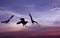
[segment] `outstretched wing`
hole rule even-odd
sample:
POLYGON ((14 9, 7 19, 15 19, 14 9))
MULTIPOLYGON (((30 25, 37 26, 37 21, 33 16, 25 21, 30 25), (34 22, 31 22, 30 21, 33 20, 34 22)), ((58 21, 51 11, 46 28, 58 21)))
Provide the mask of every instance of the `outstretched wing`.
POLYGON ((20 22, 22 21, 18 22, 15 24, 19 24, 23 22, 20 22))
POLYGON ((29 15, 31 19, 32 22, 33 20, 31 14, 29 12, 29 15))
POLYGON ((1 23, 5 23, 7 21, 1 21, 1 23))
POLYGON ((14 16, 13 14, 8 20, 12 19, 14 16))
POLYGON ((1 23, 6 23, 6 24, 11 20, 7 20, 5 21, 1 21, 1 23))

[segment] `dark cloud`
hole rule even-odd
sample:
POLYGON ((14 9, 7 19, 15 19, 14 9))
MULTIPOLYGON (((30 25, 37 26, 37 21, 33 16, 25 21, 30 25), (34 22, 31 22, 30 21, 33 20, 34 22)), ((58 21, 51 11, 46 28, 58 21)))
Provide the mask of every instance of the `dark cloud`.
POLYGON ((0 6, 6 7, 17 12, 23 13, 24 14, 28 12, 25 12, 29 10, 30 11, 40 11, 45 10, 49 8, 53 5, 53 1, 51 2, 48 0, 0 0, 0 6))

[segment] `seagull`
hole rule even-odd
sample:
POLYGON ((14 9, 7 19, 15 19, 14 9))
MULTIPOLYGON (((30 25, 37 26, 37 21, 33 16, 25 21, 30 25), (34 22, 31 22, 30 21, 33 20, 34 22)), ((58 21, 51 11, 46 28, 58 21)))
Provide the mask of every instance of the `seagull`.
POLYGON ((32 24, 36 23, 37 24, 39 23, 35 21, 34 21, 30 13, 29 14, 32 24))
POLYGON ((27 24, 28 22, 27 20, 26 22, 24 18, 20 18, 21 21, 20 21, 15 24, 19 24, 22 23, 23 25, 23 26, 27 24))
POLYGON ((7 24, 14 16, 13 14, 9 19, 5 21, 1 21, 1 23, 6 23, 7 24))

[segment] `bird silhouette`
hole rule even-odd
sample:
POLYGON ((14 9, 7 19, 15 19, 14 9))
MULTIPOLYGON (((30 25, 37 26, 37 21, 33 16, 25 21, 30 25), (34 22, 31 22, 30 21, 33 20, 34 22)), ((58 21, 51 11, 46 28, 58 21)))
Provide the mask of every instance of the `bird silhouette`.
POLYGON ((6 23, 7 24, 14 16, 13 14, 9 19, 5 21, 1 21, 1 23, 6 23))
POLYGON ((23 26, 27 24, 28 22, 27 20, 26 22, 24 18, 20 18, 21 21, 17 22, 17 24, 18 24, 22 23, 23 25, 23 26))
POLYGON ((37 23, 38 25, 38 22, 34 21, 30 13, 29 14, 29 15, 31 19, 32 24, 37 23))

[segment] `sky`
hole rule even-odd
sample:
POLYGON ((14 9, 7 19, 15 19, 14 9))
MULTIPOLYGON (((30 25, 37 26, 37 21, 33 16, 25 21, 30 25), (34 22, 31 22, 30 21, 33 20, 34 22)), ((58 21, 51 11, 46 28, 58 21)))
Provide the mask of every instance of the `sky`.
POLYGON ((25 29, 31 29, 29 28, 30 26, 33 30, 35 28, 40 29, 40 27, 39 26, 41 26, 41 28, 44 27, 59 26, 60 26, 60 7, 59 3, 60 5, 60 0, 0 0, 0 21, 3 20, 7 20, 11 15, 15 15, 15 17, 11 19, 11 21, 7 24, 0 23, 0 28, 1 26, 0 30, 2 30, 0 32, 8 31, 12 30, 10 31, 15 31, 25 29), (28 27, 23 27, 22 24, 18 25, 15 24, 19 21, 21 21, 18 19, 23 18, 21 17, 25 18, 25 20, 29 21, 27 25, 26 26, 28 27), (28 13, 29 14, 30 12, 34 20, 35 20, 41 25, 37 26, 39 25, 35 24, 32 26, 32 24, 30 20, 28 13))

